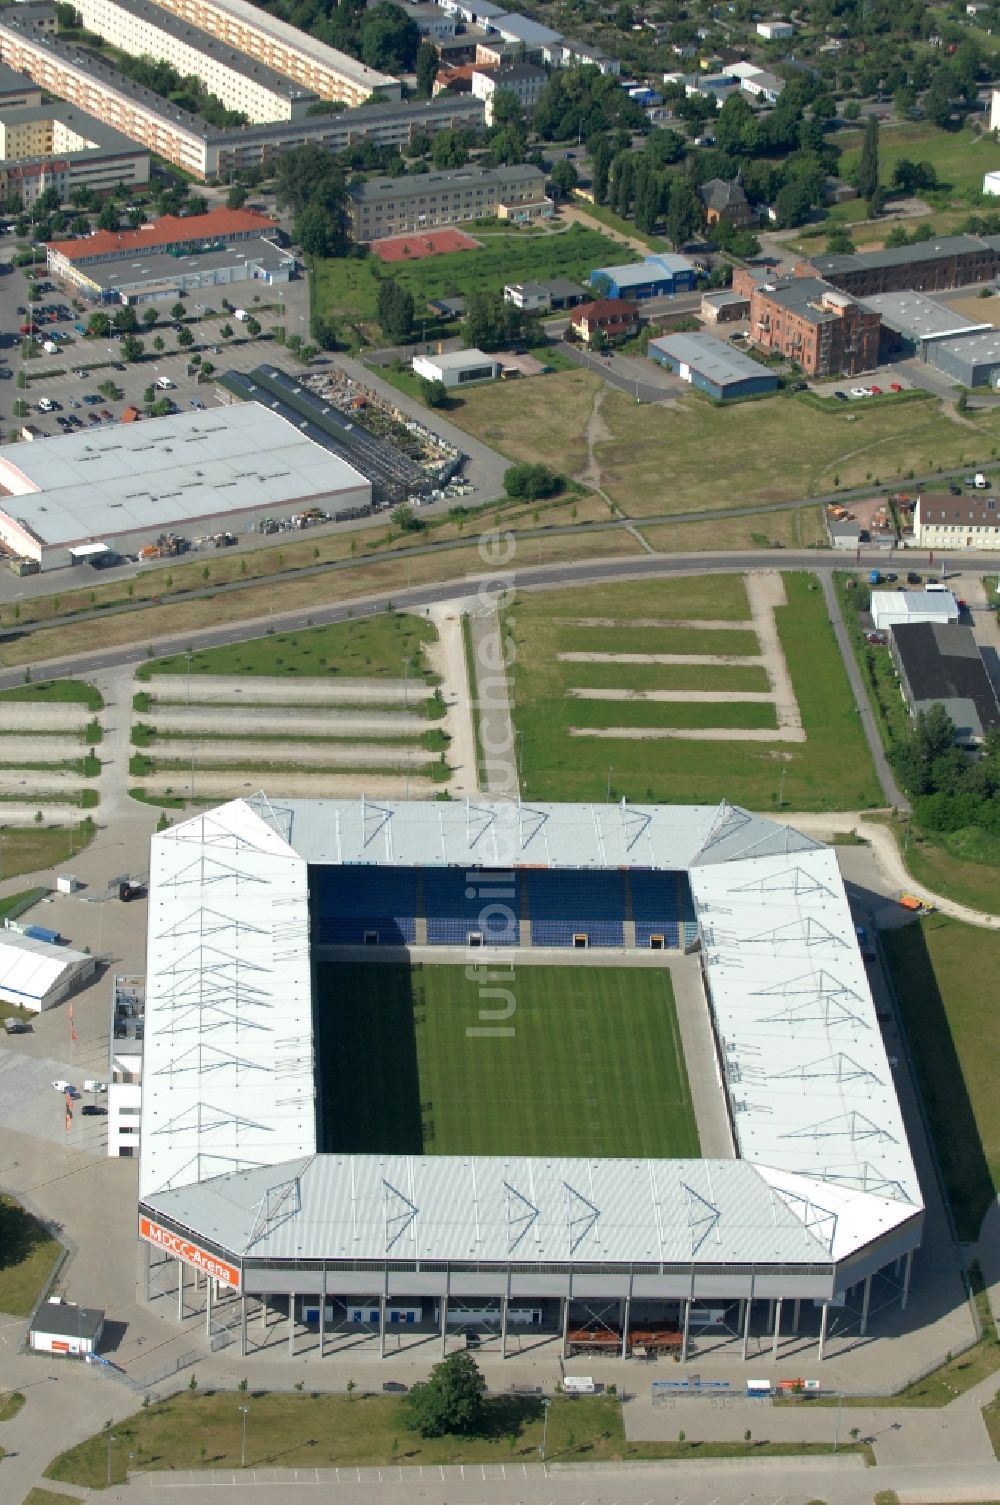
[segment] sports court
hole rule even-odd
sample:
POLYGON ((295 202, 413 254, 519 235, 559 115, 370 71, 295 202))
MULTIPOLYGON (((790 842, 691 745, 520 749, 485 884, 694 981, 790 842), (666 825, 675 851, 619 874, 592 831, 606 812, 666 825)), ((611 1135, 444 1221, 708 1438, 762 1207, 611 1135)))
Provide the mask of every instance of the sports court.
POLYGON ((387 238, 372 242, 369 249, 382 261, 388 263, 421 259, 459 251, 480 249, 480 243, 454 227, 417 234, 411 234, 387 238))
POLYGON ((669 971, 588 965, 509 968, 493 962, 485 989, 471 967, 335 961, 317 965, 315 1000, 322 1144, 331 1152, 448 1155, 655 1157, 697 1157, 699 1145, 669 971), (503 1017, 503 1027, 483 1029, 484 1008, 503 1017))

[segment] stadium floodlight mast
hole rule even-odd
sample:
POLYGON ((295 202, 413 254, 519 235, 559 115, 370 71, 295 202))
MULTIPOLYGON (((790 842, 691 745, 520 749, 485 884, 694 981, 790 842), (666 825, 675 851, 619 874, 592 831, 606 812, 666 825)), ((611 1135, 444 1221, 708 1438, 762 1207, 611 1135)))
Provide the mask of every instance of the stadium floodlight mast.
POLYGON ((109 1431, 107 1435, 108 1452, 107 1453, 107 1484, 110 1489, 112 1481, 112 1446, 117 1440, 117 1436, 109 1431))
POLYGON ((247 1417, 249 1409, 248 1404, 242 1404, 237 1408, 241 1414, 241 1468, 245 1469, 246 1465, 246 1435, 247 1417))
POLYGON ((541 1461, 544 1465, 546 1454, 547 1434, 547 1430, 549 1411, 551 1404, 551 1399, 547 1397, 542 1399, 543 1415, 543 1435, 541 1444, 539 1449, 541 1461))

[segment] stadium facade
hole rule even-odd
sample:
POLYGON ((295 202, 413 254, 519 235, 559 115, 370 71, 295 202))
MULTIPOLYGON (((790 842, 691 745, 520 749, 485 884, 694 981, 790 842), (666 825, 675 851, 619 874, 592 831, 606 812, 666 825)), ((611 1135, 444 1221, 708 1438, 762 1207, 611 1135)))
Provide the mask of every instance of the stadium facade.
MULTIPOLYGON (((330 1322, 358 1323, 384 1342, 392 1321, 438 1323, 444 1345, 455 1310, 495 1310, 504 1353, 509 1322, 542 1322, 567 1342, 573 1324, 608 1311, 624 1354, 637 1321, 674 1333, 682 1358, 707 1308, 722 1313, 743 1354, 764 1306, 775 1343, 809 1309, 823 1358, 830 1310, 849 1296, 866 1330, 873 1277, 893 1267, 904 1306, 923 1221, 922 1198, 836 854, 808 837, 739 808, 470 802, 270 801, 262 795, 202 813, 152 838, 139 1194, 147 1296, 175 1279, 182 1312, 187 1266, 205 1291, 208 1331, 223 1304, 246 1353, 248 1312, 274 1305, 319 1328, 322 1355, 330 1322), (346 1154, 320 1142, 312 964, 340 947, 475 963, 488 983, 491 964, 595 950, 617 965, 630 950, 688 951, 699 960, 734 1144, 731 1159, 648 1160, 346 1154)), ((513 1003, 505 988, 483 985, 477 1030, 502 1034, 513 1003)))

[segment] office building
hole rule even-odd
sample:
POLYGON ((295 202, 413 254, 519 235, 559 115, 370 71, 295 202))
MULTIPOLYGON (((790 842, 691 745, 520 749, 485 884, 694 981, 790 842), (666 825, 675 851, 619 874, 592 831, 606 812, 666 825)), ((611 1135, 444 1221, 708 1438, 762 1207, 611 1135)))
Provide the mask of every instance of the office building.
POLYGON ((515 218, 517 212, 543 202, 551 206, 544 194, 545 174, 531 164, 492 168, 467 167, 451 171, 400 177, 379 176, 349 187, 345 199, 352 238, 361 242, 483 218, 500 217, 502 209, 515 218))

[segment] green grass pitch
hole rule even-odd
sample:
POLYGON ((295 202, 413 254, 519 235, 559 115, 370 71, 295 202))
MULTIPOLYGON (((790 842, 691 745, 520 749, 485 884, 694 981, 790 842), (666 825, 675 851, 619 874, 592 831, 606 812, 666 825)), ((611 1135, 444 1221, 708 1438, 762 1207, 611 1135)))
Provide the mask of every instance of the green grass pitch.
POLYGON ((317 1011, 322 1149, 347 1153, 386 1153, 668 1158, 698 1156, 699 1144, 668 970, 593 966, 516 966, 511 972, 495 968, 485 988, 506 991, 514 998, 509 1018, 481 1019, 479 1010, 505 1011, 510 1005, 504 996, 481 996, 478 978, 459 966, 321 963, 317 970, 317 1011), (482 1029, 511 1030, 511 1034, 468 1033, 482 1029))

